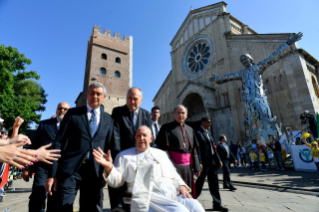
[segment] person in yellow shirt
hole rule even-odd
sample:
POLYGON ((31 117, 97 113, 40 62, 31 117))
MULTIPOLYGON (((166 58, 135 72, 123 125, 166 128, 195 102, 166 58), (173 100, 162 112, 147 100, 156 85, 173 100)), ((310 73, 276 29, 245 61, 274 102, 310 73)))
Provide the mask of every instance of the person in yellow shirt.
POLYGON ((257 170, 257 162, 258 158, 254 150, 255 149, 251 149, 251 151, 249 155, 250 161, 250 165, 252 168, 252 170, 257 170))
POLYGON ((313 160, 317 168, 317 169, 319 173, 319 152, 318 143, 315 141, 314 141, 310 144, 312 145, 312 149, 310 154, 313 156, 313 160))
POLYGON ((262 165, 261 171, 267 171, 267 169, 265 165, 265 155, 263 151, 262 150, 261 148, 259 151, 259 153, 260 161, 262 165))

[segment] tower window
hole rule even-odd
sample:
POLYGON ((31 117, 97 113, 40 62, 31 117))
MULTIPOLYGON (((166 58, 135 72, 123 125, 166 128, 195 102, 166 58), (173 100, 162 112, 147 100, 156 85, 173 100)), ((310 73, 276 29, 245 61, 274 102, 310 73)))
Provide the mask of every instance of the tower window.
POLYGON ((118 56, 116 59, 116 63, 121 64, 121 60, 118 56))
POLYGON ((107 55, 103 53, 101 56, 101 59, 106 60, 107 60, 107 55))
POLYGON ((100 74, 106 75, 106 69, 104 68, 100 68, 100 74))
POLYGON ((115 72, 114 76, 118 78, 122 77, 121 76, 120 72, 119 71, 115 71, 115 72))

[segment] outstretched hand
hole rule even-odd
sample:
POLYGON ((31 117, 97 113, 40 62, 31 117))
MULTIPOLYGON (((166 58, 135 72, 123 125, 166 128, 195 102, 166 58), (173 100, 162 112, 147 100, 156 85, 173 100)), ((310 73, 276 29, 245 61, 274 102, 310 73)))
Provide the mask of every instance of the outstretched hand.
POLYGON ((102 165, 106 170, 108 174, 110 173, 113 167, 113 161, 111 156, 111 152, 109 149, 106 155, 100 147, 98 147, 98 150, 94 149, 93 152, 93 156, 95 157, 95 161, 102 165))
POLYGON ((30 145, 31 143, 30 139, 27 136, 20 134, 10 139, 9 140, 9 144, 24 144, 22 145, 21 146, 28 144, 30 145))
POLYGON ((53 149, 47 150, 52 144, 52 143, 45 145, 41 147, 36 150, 28 150, 30 151, 34 151, 34 153, 38 156, 37 159, 42 162, 49 164, 51 164, 53 163, 49 161, 57 161, 59 157, 62 157, 58 154, 54 154, 54 153, 58 153, 62 150, 57 149, 53 149))
POLYGON ((17 167, 18 169, 22 169, 26 168, 23 166, 28 165, 33 165, 33 163, 38 161, 39 160, 35 158, 38 157, 31 152, 24 149, 22 149, 18 148, 22 146, 26 143, 22 142, 21 143, 17 143, 4 146, 1 146, 0 149, 0 162, 4 162, 17 167))
POLYGON ((291 34, 289 36, 287 40, 287 44, 290 45, 291 45, 300 40, 301 40, 301 39, 303 35, 303 33, 299 32, 298 34, 294 36, 291 34))

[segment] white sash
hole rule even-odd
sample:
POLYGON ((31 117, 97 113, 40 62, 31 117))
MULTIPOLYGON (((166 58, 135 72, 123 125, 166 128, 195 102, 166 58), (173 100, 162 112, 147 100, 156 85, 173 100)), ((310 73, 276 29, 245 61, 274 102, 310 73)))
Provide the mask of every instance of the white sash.
POLYGON ((132 194, 131 209, 132 212, 135 211, 145 212, 149 211, 149 207, 153 185, 153 171, 154 169, 153 164, 139 164, 137 168, 136 178, 135 181, 132 194))

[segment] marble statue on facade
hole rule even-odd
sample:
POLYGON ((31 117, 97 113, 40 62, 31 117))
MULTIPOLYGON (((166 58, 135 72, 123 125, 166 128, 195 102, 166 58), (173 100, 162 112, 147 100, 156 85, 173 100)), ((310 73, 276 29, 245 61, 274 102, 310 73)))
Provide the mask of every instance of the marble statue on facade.
POLYGON ((241 94, 245 105, 245 119, 244 124, 246 133, 251 139, 255 139, 268 140, 269 135, 281 135, 280 128, 277 124, 276 117, 272 115, 263 86, 262 75, 265 70, 270 66, 276 62, 281 58, 281 54, 291 45, 300 40, 303 35, 301 32, 296 35, 290 35, 285 43, 278 48, 275 52, 271 54, 268 58, 257 64, 254 61, 251 55, 246 53, 246 54, 241 55, 240 60, 243 65, 244 65, 245 69, 235 73, 215 76, 215 75, 209 79, 219 84, 235 80, 242 80, 242 90, 241 94))

